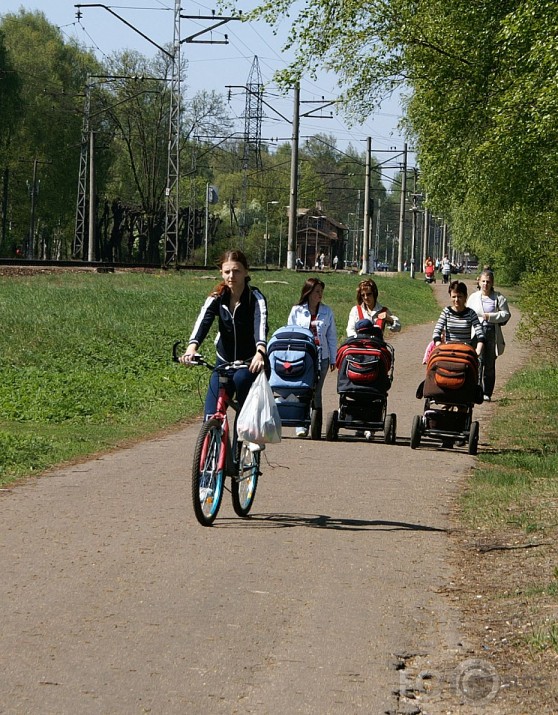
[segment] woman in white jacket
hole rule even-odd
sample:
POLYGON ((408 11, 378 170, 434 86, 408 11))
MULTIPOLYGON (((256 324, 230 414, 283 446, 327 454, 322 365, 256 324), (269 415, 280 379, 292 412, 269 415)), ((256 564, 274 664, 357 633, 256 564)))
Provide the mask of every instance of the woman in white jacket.
MULTIPOLYGON (((327 372, 335 370, 337 347, 337 336, 334 316, 330 307, 322 303, 323 292, 325 287, 324 282, 316 278, 308 278, 303 285, 299 302, 292 307, 288 320, 288 324, 307 328, 311 330, 319 350, 320 362, 320 379, 314 393, 313 406, 317 413, 317 425, 321 425, 323 404, 322 399, 322 390, 327 372)), ((296 430, 297 437, 307 437, 307 429, 299 426, 296 430)))
POLYGON ((501 326, 506 324, 509 320, 511 315, 506 298, 500 293, 494 290, 494 276, 491 270, 484 269, 479 278, 479 290, 471 294, 466 305, 476 311, 483 328, 485 336, 484 347, 480 362, 484 400, 490 402, 493 392, 496 378, 495 365, 497 357, 504 353, 505 343, 501 326))

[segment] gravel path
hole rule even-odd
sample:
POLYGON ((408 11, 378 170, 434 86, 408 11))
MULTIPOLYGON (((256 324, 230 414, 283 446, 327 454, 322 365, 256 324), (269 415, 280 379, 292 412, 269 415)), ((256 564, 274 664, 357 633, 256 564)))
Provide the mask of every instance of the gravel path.
MULTIPOLYGON (((413 394, 423 375, 422 356, 436 317, 431 324, 407 329, 392 339, 396 352, 395 378, 387 406, 398 415, 397 445, 346 440, 334 443, 296 440, 288 428, 281 444, 267 447, 252 518, 243 521, 235 516, 227 492, 214 528, 203 528, 195 521, 190 504, 189 472, 197 426, 44 475, 2 493, 0 500, 0 591, 3 607, 0 637, 0 713, 51 715, 229 713, 412 713, 401 691, 409 687, 406 665, 416 654, 434 654, 459 661, 466 646, 459 628, 459 611, 441 593, 452 577, 448 556, 452 504, 475 460, 463 449, 409 448, 411 420, 423 407, 413 394)), ((497 389, 521 363, 523 352, 512 338, 518 318, 516 310, 506 330, 507 352, 498 362, 497 389)), ((484 427, 495 404, 475 407, 475 418, 481 421, 479 452, 485 443, 484 427)), ((336 408, 335 377, 327 377, 325 393, 325 411, 336 408)), ((446 286, 433 286, 445 304, 446 286)))

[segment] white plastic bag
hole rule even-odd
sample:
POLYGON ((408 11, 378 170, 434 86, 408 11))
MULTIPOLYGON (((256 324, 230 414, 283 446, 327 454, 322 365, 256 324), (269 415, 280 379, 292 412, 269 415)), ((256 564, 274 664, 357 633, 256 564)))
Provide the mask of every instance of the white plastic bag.
POLYGON ((239 440, 251 442, 260 445, 268 443, 278 443, 281 439, 281 421, 278 409, 274 399, 273 394, 264 371, 261 370, 251 387, 237 420, 237 435, 239 440))

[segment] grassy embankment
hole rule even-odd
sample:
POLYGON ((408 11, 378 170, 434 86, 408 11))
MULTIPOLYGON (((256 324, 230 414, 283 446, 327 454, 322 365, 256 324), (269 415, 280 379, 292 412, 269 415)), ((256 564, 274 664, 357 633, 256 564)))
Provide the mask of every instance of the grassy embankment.
POLYGON ((545 360, 535 356, 530 364, 511 378, 505 388, 505 397, 500 400, 487 435, 492 447, 490 452, 479 455, 479 462, 471 477, 461 503, 461 515, 463 523, 473 529, 482 541, 505 546, 500 560, 490 562, 492 571, 486 597, 498 613, 506 612, 510 621, 529 624, 524 631, 515 633, 509 647, 527 647, 534 655, 542 657, 545 651, 558 652, 558 619, 555 614, 558 594, 558 566, 554 557, 558 525, 558 367, 555 356, 545 360))
MULTIPOLYGON (((0 306, 2 317, 0 344, 0 484, 55 465, 117 446, 200 415, 208 377, 204 370, 187 370, 171 362, 171 347, 175 339, 186 339, 204 298, 219 279, 216 269, 203 273, 166 271, 155 274, 132 274, 62 273, 0 278, 0 306)), ((421 280, 412 281, 405 277, 377 277, 381 299, 407 324, 429 321, 438 309, 429 289, 421 280)), ((306 275, 286 272, 254 272, 252 284, 261 288, 268 297, 270 332, 286 323, 289 310, 298 297, 306 275)), ((344 334, 348 312, 353 304, 358 277, 339 272, 323 275, 326 282, 325 301, 334 307, 340 336, 344 334)), ((207 355, 215 355, 209 337, 204 346, 207 355)))

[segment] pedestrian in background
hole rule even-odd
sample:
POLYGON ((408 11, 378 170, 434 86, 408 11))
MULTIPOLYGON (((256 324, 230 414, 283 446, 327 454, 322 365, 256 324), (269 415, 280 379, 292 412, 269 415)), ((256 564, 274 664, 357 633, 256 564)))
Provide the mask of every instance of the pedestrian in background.
MULTIPOLYGON (((318 348, 320 364, 320 378, 314 393, 313 406, 316 411, 317 424, 321 430, 323 410, 322 391, 327 372, 335 370, 337 349, 337 335, 333 312, 329 306, 325 305, 322 301, 325 284, 319 279, 313 277, 307 279, 303 285, 298 303, 292 307, 288 320, 288 324, 306 328, 311 330, 318 348)), ((296 427, 296 436, 302 438, 306 437, 309 431, 304 427, 296 427)))
POLYGON ((479 277, 478 281, 479 289, 470 296, 467 301, 467 306, 475 311, 479 318, 484 332, 485 343, 480 362, 481 374, 481 382, 485 402, 491 400, 495 384, 496 374, 495 366, 497 357, 504 353, 505 343, 502 328, 509 320, 511 316, 507 300, 502 294, 494 290, 494 273, 490 270, 484 269, 479 277))
POLYGON ((442 279, 444 284, 448 284, 450 280, 451 274, 451 264, 449 260, 447 253, 443 258, 441 262, 441 267, 442 279))

